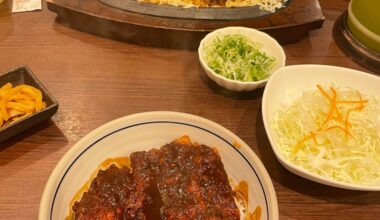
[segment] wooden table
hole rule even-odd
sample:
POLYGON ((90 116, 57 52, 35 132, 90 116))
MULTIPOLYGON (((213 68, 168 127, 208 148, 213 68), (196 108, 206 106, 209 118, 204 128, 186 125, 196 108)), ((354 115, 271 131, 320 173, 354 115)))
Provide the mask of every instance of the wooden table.
MULTIPOLYGON (((242 94, 231 93, 222 90, 206 78, 200 66, 196 52, 190 51, 153 48, 114 41, 75 31, 55 22, 55 15, 45 9, 41 12, 11 14, 4 12, 5 4, 0 9, 0 74, 22 64, 28 65, 60 102, 58 113, 50 120, 0 145, 0 219, 37 219, 40 199, 46 182, 52 170, 62 156, 82 137, 95 128, 111 120, 130 114, 147 111, 164 110, 187 112, 210 119, 226 127, 246 141, 263 161, 274 183, 278 198, 280 219, 380 219, 380 193, 350 191, 324 186, 301 178, 284 169, 275 158, 264 130, 261 114, 261 98, 263 90, 242 94)), ((310 63, 337 65, 361 70, 365 70, 346 57, 337 47, 332 37, 332 27, 336 19, 348 5, 348 0, 320 0, 326 19, 323 29, 312 32, 299 43, 285 46, 288 65, 310 63)))

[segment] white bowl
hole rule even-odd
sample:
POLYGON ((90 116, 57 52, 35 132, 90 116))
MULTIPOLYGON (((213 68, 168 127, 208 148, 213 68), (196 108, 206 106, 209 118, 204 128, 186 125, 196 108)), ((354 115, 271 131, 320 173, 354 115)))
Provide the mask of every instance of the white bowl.
POLYGON ((281 106, 290 104, 305 91, 315 87, 317 84, 326 85, 333 84, 336 86, 353 88, 358 90, 367 95, 380 96, 380 78, 364 72, 340 67, 321 65, 295 65, 285 67, 275 72, 269 80, 263 94, 262 107, 262 112, 265 129, 275 154, 277 158, 283 166, 292 172, 307 179, 320 183, 332 186, 346 189, 368 191, 380 191, 380 185, 371 186, 367 186, 345 183, 315 174, 292 163, 283 156, 276 141, 275 131, 272 126, 273 120, 276 113, 281 106))
POLYGON ((272 73, 281 67, 285 66, 285 62, 286 58, 284 51, 277 41, 267 34, 263 32, 259 31, 255 29, 242 27, 225 27, 227 28, 218 29, 210 33, 201 41, 199 46, 198 51, 200 62, 206 73, 210 79, 214 81, 219 85, 227 89, 234 91, 250 91, 259 88, 264 87, 268 79, 253 82, 245 82, 234 80, 229 79, 222 76, 214 72, 207 64, 204 57, 205 55, 204 50, 205 46, 211 43, 216 37, 221 36, 236 34, 240 34, 246 37, 255 42, 259 43, 263 46, 261 50, 269 56, 275 57, 276 61, 275 66, 271 70, 269 74, 269 78, 272 73))
POLYGON ((200 117, 182 113, 170 112, 148 112, 127 116, 110 122, 96 129, 84 137, 67 152, 54 169, 46 185, 40 204, 39 219, 44 220, 48 219, 53 220, 64 219, 68 215, 70 203, 74 195, 90 177, 102 161, 108 158, 124 156, 129 156, 132 152, 146 150, 161 146, 183 135, 189 135, 193 141, 217 148, 219 152, 227 174, 235 183, 244 180, 249 184, 249 211, 253 211, 257 205, 262 209, 262 220, 278 220, 278 208, 276 196, 270 177, 259 159, 247 144, 227 129, 215 123, 200 117), (235 147, 234 143, 238 143, 239 147, 235 147))

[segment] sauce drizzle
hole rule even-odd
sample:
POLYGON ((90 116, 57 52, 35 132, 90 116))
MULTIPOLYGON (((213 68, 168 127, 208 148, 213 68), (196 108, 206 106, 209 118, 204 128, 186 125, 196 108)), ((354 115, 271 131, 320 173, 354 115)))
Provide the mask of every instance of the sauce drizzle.
POLYGON ((69 215, 64 219, 66 220, 70 220, 74 219, 74 214, 72 208, 75 202, 80 200, 81 199, 83 194, 90 188, 91 184, 96 177, 98 173, 100 170, 104 170, 108 168, 113 164, 120 168, 127 166, 131 169, 131 165, 130 158, 128 157, 118 157, 116 158, 111 158, 107 159, 100 164, 90 177, 74 196, 70 203, 69 210, 69 215))
POLYGON ((245 219, 248 220, 260 220, 262 211, 260 206, 257 206, 254 212, 249 212, 249 197, 248 195, 249 189, 248 185, 246 181, 240 181, 238 185, 234 187, 234 193, 237 200, 243 204, 244 204, 244 207, 246 215, 245 219))

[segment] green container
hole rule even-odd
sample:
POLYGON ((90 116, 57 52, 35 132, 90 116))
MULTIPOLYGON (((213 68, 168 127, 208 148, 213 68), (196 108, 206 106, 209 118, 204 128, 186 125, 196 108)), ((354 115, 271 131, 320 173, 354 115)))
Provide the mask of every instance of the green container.
POLYGON ((348 11, 348 20, 347 18, 348 26, 350 31, 357 40, 372 50, 380 53, 380 0, 351 0, 348 11))

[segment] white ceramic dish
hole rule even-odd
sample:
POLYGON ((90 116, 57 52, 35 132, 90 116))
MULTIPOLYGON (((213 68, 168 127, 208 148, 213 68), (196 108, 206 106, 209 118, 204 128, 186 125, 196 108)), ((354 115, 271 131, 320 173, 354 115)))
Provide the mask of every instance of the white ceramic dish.
POLYGON ((110 122, 96 129, 84 137, 67 152, 54 169, 46 185, 40 204, 39 220, 56 220, 64 219, 68 214, 70 202, 74 195, 88 179, 101 162, 108 158, 124 156, 129 156, 132 152, 146 150, 160 146, 184 135, 189 135, 193 141, 215 147, 219 150, 227 175, 236 183, 242 180, 247 181, 249 188, 249 211, 253 211, 259 204, 262 210, 262 220, 278 220, 278 208, 276 196, 270 177, 259 159, 251 149, 241 139, 225 128, 215 123, 200 117, 182 113, 170 112, 148 112, 127 116, 110 122), (234 147, 233 143, 237 143, 242 147, 238 148, 234 147))
POLYGON ((305 91, 315 87, 317 84, 328 85, 332 83, 336 86, 347 87, 353 88, 359 90, 363 93, 369 95, 380 96, 380 78, 367 73, 350 69, 340 67, 320 65, 296 65, 282 68, 274 73, 268 82, 263 95, 262 108, 263 120, 267 134, 275 154, 280 163, 291 172, 308 179, 316 182, 332 186, 346 189, 368 191, 380 191, 380 185, 376 186, 365 186, 345 183, 317 175, 293 164, 286 159, 282 154, 275 139, 275 132, 272 126, 274 116, 282 104, 287 105, 291 103, 305 91))
POLYGON ((255 42, 262 44, 262 50, 269 56, 275 57, 276 63, 269 74, 269 78, 273 72, 282 67, 285 66, 286 57, 283 48, 279 45, 277 41, 267 34, 258 30, 249 28, 241 27, 225 27, 227 28, 218 29, 210 33, 201 41, 199 46, 198 51, 200 62, 206 73, 210 79, 214 81, 219 85, 227 89, 234 91, 248 91, 263 87, 264 87, 268 79, 252 82, 243 82, 235 80, 228 79, 220 75, 215 73, 212 69, 208 67, 204 57, 205 56, 204 51, 205 46, 211 43, 218 36, 222 36, 236 34, 240 34, 246 37, 255 42))

